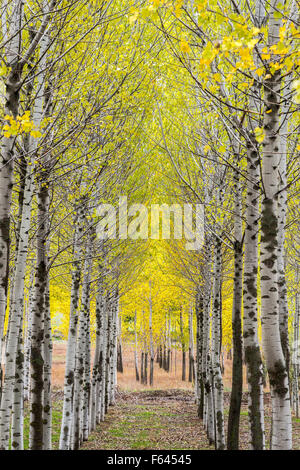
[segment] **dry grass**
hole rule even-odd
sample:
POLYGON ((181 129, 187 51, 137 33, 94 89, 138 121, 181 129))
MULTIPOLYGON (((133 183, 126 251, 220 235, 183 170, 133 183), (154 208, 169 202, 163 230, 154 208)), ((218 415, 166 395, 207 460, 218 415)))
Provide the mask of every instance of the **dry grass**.
MULTIPOLYGON (((154 383, 152 388, 149 384, 143 386, 140 382, 136 382, 134 360, 134 346, 126 343, 123 348, 123 363, 124 371, 122 374, 118 373, 118 384, 121 390, 129 391, 134 390, 138 391, 144 389, 149 389, 151 388, 163 390, 172 389, 192 389, 192 384, 187 381, 183 382, 181 379, 181 356, 180 352, 173 352, 171 362, 171 369, 169 373, 160 368, 156 360, 154 363, 154 383)), ((148 365, 148 376, 149 374, 149 363, 148 365)), ((139 358, 139 367, 140 365, 140 356, 139 358)))
MULTIPOLYGON (((173 389, 179 389, 192 390, 192 384, 187 381, 183 382, 181 379, 182 371, 182 361, 181 352, 173 350, 171 364, 171 369, 169 373, 165 372, 155 361, 154 366, 154 384, 153 388, 162 390, 173 389)), ((146 390, 152 388, 148 385, 144 385, 136 381, 135 375, 134 358, 134 348, 132 344, 123 344, 123 359, 124 373, 118 373, 118 384, 120 389, 126 391, 133 391, 146 390)), ((64 380, 65 361, 66 351, 66 341, 54 341, 52 380, 55 387, 62 387, 64 380)), ((232 361, 226 359, 224 364, 225 368, 225 373, 223 378, 225 391, 230 391, 232 378, 232 361)), ((247 391, 246 372, 244 367, 244 390, 247 391)), ((185 374, 188 375, 188 367, 185 374)), ((148 376, 149 374, 149 364, 148 366, 148 376)), ((139 358, 139 366, 140 364, 140 356, 139 358)))

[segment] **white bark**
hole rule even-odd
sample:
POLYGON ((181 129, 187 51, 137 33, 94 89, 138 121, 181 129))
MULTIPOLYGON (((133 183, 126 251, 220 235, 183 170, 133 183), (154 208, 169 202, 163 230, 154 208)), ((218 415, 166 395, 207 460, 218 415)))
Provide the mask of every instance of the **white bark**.
POLYGON ((137 334, 137 312, 135 309, 134 322, 134 331, 135 337, 134 354, 135 366, 136 380, 139 381, 139 370, 138 357, 138 353, 137 334))
POLYGON ((79 329, 76 347, 76 352, 74 386, 73 411, 72 442, 72 450, 78 450, 83 440, 83 430, 86 437, 86 426, 88 422, 88 390, 89 384, 88 375, 85 374, 86 368, 87 342, 89 334, 89 316, 90 294, 90 279, 92 266, 91 247, 90 239, 87 243, 87 250, 85 259, 84 274, 81 303, 79 318, 79 329))
POLYGON ((221 243, 218 238, 215 243, 214 289, 213 300, 212 336, 212 358, 213 380, 214 410, 215 408, 215 432, 216 440, 215 442, 217 450, 224 450, 225 448, 224 413, 223 406, 223 382, 220 364, 221 330, 221 310, 222 306, 221 299, 221 278, 222 274, 221 243))
MULTIPOLYGON (((0 420, 1 449, 8 449, 10 415, 11 411, 12 393, 15 381, 16 363, 15 363, 17 352, 23 308, 25 272, 28 247, 31 211, 31 203, 33 191, 33 170, 28 170, 28 174, 25 187, 22 216, 20 231, 18 251, 16 263, 14 285, 14 292, 10 309, 10 323, 8 333, 5 362, 5 374, 1 399, 0 420)), ((16 435, 16 440, 13 440, 12 445, 13 448, 20 448, 20 441, 16 435)), ((15 432, 19 435, 19 430, 15 432)), ((32 164, 30 168, 34 168, 32 164)))
MULTIPOLYGON (((5 318, 9 270, 9 249, 10 241, 9 237, 10 223, 10 211, 13 181, 14 157, 15 136, 8 137, 3 136, 1 140, 0 171, 0 254, 0 350, 2 356, 2 347, 3 333, 5 318)), ((21 48, 22 36, 23 0, 13 0, 11 8, 13 13, 8 19, 8 4, 5 8, 5 12, 2 16, 2 24, 3 34, 7 41, 6 50, 6 61, 7 65, 11 70, 6 81, 6 94, 4 112, 5 115, 10 115, 16 118, 18 114, 21 72, 19 65, 19 53, 21 48), (10 27, 8 32, 7 30, 8 23, 10 27)), ((4 433, 4 448, 7 440, 7 425, 0 423, 0 433, 4 433)))
POLYGON ((107 369, 106 365, 107 359, 107 346, 108 338, 107 334, 108 312, 108 308, 109 300, 107 292, 105 298, 105 303, 103 311, 103 340, 101 346, 102 353, 101 356, 101 377, 99 389, 99 393, 101 394, 101 402, 100 400, 101 410, 100 417, 101 421, 104 421, 106 412, 106 407, 105 403, 106 397, 106 391, 107 369))
MULTIPOLYGON (((247 366, 248 396, 248 413, 250 425, 251 445, 252 449, 257 450, 264 449, 265 444, 264 427, 263 382, 263 369, 258 338, 258 316, 257 293, 258 253, 258 232, 260 185, 260 156, 254 132, 259 125, 259 119, 261 108, 261 87, 258 80, 254 79, 250 92, 248 105, 250 111, 248 121, 247 162, 246 201, 246 215, 244 261, 243 305, 244 315, 243 329, 244 341, 245 361, 247 366)), ((261 27, 266 14, 263 0, 257 0, 255 4, 255 10, 253 23, 255 27, 261 27)), ((258 45, 254 50, 254 62, 258 64, 257 51, 258 45)))
MULTIPOLYGON (((272 450, 287 450, 292 448, 292 430, 289 387, 287 369, 280 338, 279 321, 278 264, 278 217, 277 194, 279 186, 279 178, 278 174, 279 164, 280 140, 279 127, 281 75, 280 71, 276 71, 265 80, 264 86, 265 96, 265 107, 264 120, 265 138, 263 144, 263 168, 262 173, 264 193, 262 204, 262 228, 261 251, 261 285, 262 307, 262 323, 263 345, 270 382, 272 402, 272 450)), ((269 47, 279 41, 279 29, 281 25, 281 19, 276 18, 275 10, 278 2, 276 0, 271 2, 269 17, 269 47)))
POLYGON ((81 269, 82 243, 82 239, 84 223, 84 204, 79 204, 79 200, 76 209, 76 213, 74 241, 74 258, 72 276, 71 298, 68 340, 66 358, 66 364, 64 384, 64 397, 62 419, 59 448, 61 450, 69 450, 71 447, 71 440, 73 405, 74 383, 76 345, 78 317, 79 293, 80 289, 81 269))
MULTIPOLYGON (((101 346, 103 334, 103 287, 101 283, 97 297, 96 304, 96 343, 95 348, 93 370, 92 374, 91 391, 90 414, 90 430, 92 431, 96 428, 96 424, 99 424, 100 420, 99 416, 98 411, 101 405, 99 402, 101 401, 101 395, 99 387, 100 382, 101 378, 101 360, 102 350, 101 346)), ((101 272, 100 275, 101 278, 101 272)))
POLYGON ((154 364, 154 350, 153 339, 152 318, 153 313, 152 308, 152 304, 151 287, 152 289, 151 281, 149 281, 149 325, 150 345, 150 386, 154 385, 153 384, 154 364))
POLYGON ((52 352, 53 348, 52 339, 51 323, 50 304, 49 279, 48 277, 45 295, 45 305, 44 328, 43 361, 44 359, 44 379, 43 402, 43 450, 52 450, 52 414, 51 385, 52 363, 52 352))

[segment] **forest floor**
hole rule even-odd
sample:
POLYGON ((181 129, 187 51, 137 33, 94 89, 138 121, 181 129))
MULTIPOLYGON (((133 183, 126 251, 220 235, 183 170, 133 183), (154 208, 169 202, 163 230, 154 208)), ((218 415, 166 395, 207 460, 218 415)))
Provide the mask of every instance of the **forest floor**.
MULTIPOLYGON (((213 450, 213 446, 209 446, 203 426, 197 415, 192 384, 181 380, 181 363, 179 351, 174 358, 171 373, 164 372, 155 362, 154 377, 154 388, 136 382, 135 377, 132 346, 128 345, 124 349, 123 363, 124 367, 124 374, 118 374, 118 387, 116 405, 109 408, 106 418, 90 436, 88 441, 83 444, 82 449, 91 450, 140 450, 144 449, 157 450, 213 450)), ((64 371, 65 342, 54 342, 54 367, 53 380, 54 384, 53 401, 53 448, 57 449, 58 445, 63 395, 62 391, 64 371)), ((244 393, 241 414, 241 430, 240 449, 249 449, 249 432, 247 402, 247 393, 244 393)), ((231 363, 225 360, 224 390, 224 401, 225 429, 227 429, 227 421, 229 409, 231 375, 230 377, 231 363)), ((270 396, 266 388, 265 399, 265 421, 267 448, 270 432, 270 396)), ((300 419, 293 418, 293 433, 294 449, 300 450, 300 419)), ((27 416, 25 422, 25 441, 27 441, 26 430, 27 416)))
POLYGON ((82 449, 131 450, 155 449, 164 450, 171 450, 210 449, 206 437, 195 411, 195 405, 192 393, 184 390, 155 390, 142 392, 118 392, 116 405, 111 407, 104 423, 100 425, 96 431, 90 435, 89 440, 83 444, 82 449))
MULTIPOLYGON (((151 390, 135 392, 129 392, 119 391, 116 405, 110 408, 105 422, 98 426, 97 430, 91 434, 88 441, 83 444, 82 449, 89 450, 101 449, 106 450, 209 450, 213 450, 214 446, 209 446, 203 426, 197 415, 193 392, 182 390, 151 390)), ((247 402, 247 397, 244 393, 241 416, 240 449, 245 450, 249 449, 249 432, 247 402)), ((294 449, 300 450, 300 420, 293 419, 294 449)), ((265 394, 265 406, 266 412, 265 421, 267 442, 270 434, 270 419, 269 394, 265 394)), ((225 396, 225 418, 227 422, 230 396, 226 391, 225 396)))

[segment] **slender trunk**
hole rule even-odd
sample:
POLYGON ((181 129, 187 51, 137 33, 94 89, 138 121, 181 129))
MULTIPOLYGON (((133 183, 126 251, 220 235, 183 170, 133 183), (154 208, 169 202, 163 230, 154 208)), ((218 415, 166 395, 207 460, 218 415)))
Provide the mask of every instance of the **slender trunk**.
POLYGON ((82 291, 81 305, 79 319, 79 330, 76 348, 74 387, 73 418, 73 450, 78 450, 83 440, 83 432, 86 432, 86 423, 88 414, 89 384, 90 369, 87 371, 89 360, 87 343, 89 339, 90 291, 90 279, 92 264, 92 245, 90 237, 90 234, 88 234, 87 246, 84 269, 84 275, 82 291))
POLYGON ((142 384, 146 383, 144 381, 144 355, 145 355, 143 351, 141 353, 141 382, 142 384))
POLYGON ((239 450, 239 437, 240 415, 242 396, 243 381, 242 338, 241 312, 242 296, 242 268, 243 264, 242 247, 240 241, 235 241, 235 260, 234 283, 232 318, 233 336, 233 355, 232 378, 232 385, 228 423, 227 446, 227 450, 239 450))
POLYGON ((191 306, 189 314, 189 378, 189 382, 193 382, 194 378, 194 355, 193 348, 194 350, 193 327, 193 311, 191 306))
POLYGON ((221 271, 222 267, 221 256, 221 242, 217 238, 215 248, 215 260, 214 283, 213 313, 212 336, 212 361, 213 377, 214 391, 215 413, 215 430, 216 440, 215 442, 217 450, 225 450, 224 416, 223 405, 223 383, 220 364, 221 334, 221 277, 222 273, 221 271))
POLYGON ((152 320, 152 314, 153 314, 152 310, 152 306, 151 287, 151 281, 149 281, 149 322, 150 342, 150 373, 149 382, 151 387, 153 384, 153 378, 154 360, 154 350, 153 339, 152 320))
MULTIPOLYGON (((280 99, 281 77, 280 71, 275 71, 266 78, 264 83, 265 103, 264 123, 265 135, 263 146, 263 166, 262 173, 264 193, 262 204, 262 210, 261 267, 262 320, 263 345, 270 383, 272 403, 272 433, 271 442, 273 450, 288 450, 292 448, 292 430, 289 389, 289 383, 286 363, 281 343, 279 322, 278 263, 278 207, 277 194, 279 186, 278 172, 280 145, 280 99)), ((279 30, 282 20, 276 17, 275 9, 277 5, 277 1, 271 3, 269 15, 269 46, 275 45, 279 40, 279 30)))
POLYGON ((35 278, 33 309, 32 335, 31 350, 31 389, 30 424, 30 450, 43 450, 43 402, 44 380, 43 368, 44 364, 43 355, 44 331, 45 295, 47 287, 47 257, 46 253, 47 247, 47 239, 49 223, 49 192, 48 185, 45 185, 42 177, 39 185, 37 198, 38 206, 37 254, 35 278))
POLYGON ((33 290, 32 288, 33 280, 32 278, 32 282, 30 281, 29 299, 28 301, 27 318, 26 339, 24 347, 24 352, 25 350, 24 357, 24 401, 29 401, 30 391, 30 351, 31 347, 32 325, 32 304, 33 298, 32 294, 33 290))
MULTIPOLYGON (((31 206, 33 190, 33 171, 30 170, 27 175, 24 193, 22 216, 20 230, 18 251, 16 263, 14 285, 10 308, 10 323, 7 336, 5 370, 5 374, 1 398, 0 421, 1 447, 3 449, 8 448, 9 430, 9 424, 14 384, 15 384, 16 365, 15 360, 16 359, 20 333, 21 331, 20 327, 23 313, 25 276, 27 255, 28 251, 29 234, 31 213, 31 206)), ((16 449, 20 447, 20 441, 17 439, 12 442, 12 447, 16 449)), ((17 430, 12 432, 19 435, 19 431, 17 430)))
POLYGON ((44 329, 44 348, 43 352, 44 366, 44 376, 43 417, 43 450, 52 450, 52 411, 51 388, 52 364, 52 353, 53 349, 52 338, 51 326, 50 303, 49 280, 49 276, 47 276, 47 283, 45 295, 45 306, 44 329))
POLYGON ((23 429, 24 421, 24 401, 23 396, 24 384, 23 380, 24 374, 24 362, 22 334, 22 322, 21 320, 20 330, 18 340, 18 347, 17 351, 16 362, 15 383, 13 393, 13 398, 11 430, 11 448, 14 450, 24 450, 23 434, 24 435, 23 429))
POLYGON ((242 397, 243 381, 243 356, 241 312, 242 312, 242 274, 243 267, 242 228, 242 213, 240 176, 238 167, 239 163, 238 152, 235 150, 235 159, 236 169, 234 173, 235 191, 235 218, 234 222, 235 226, 234 230, 235 234, 234 257, 234 285, 232 315, 232 323, 233 339, 232 343, 233 349, 232 385, 228 423, 227 446, 228 450, 239 450, 239 437, 240 415, 242 397))
MULTIPOLYGON (((292 362, 293 366, 292 385, 292 402, 293 410, 297 418, 299 418, 299 371, 300 373, 299 366, 299 348, 300 350, 299 335, 300 312, 299 303, 299 294, 300 293, 296 292, 295 299, 294 325, 294 338, 293 347, 292 362)), ((297 266, 297 276, 296 274, 297 285, 299 285, 299 269, 297 266)))
POLYGON ((110 369, 110 378, 111 376, 110 383, 111 383, 109 405, 115 405, 116 381, 117 354, 117 329, 119 310, 119 303, 118 288, 116 288, 114 294, 113 302, 112 317, 111 340, 111 346, 110 369))
MULTIPOLYGON (((260 185, 260 158, 258 146, 255 137, 255 130, 260 124, 259 119, 261 104, 261 86, 259 81, 254 79, 249 97, 248 136, 246 144, 247 148, 246 219, 245 232, 243 298, 243 310, 244 314, 243 329, 245 362, 247 367, 248 395, 248 413, 250 425, 251 445, 252 449, 257 450, 265 449, 264 426, 263 385, 263 370, 258 337, 258 316, 257 293, 258 253, 259 209, 260 185)), ((252 26, 261 27, 265 17, 265 6, 263 0, 256 0, 252 26)), ((254 62, 258 63, 256 51, 260 46, 258 45, 254 50, 254 62)))
POLYGON ((163 366, 163 352, 162 345, 160 345, 159 348, 159 367, 162 368, 163 366))
MULTIPOLYGON (((102 363, 102 349, 103 327, 103 293, 102 278, 98 293, 96 301, 96 344, 95 348, 93 369, 92 373, 91 390, 90 418, 90 431, 94 431, 97 424, 101 421, 101 416, 99 416, 99 409, 101 409, 101 403, 100 405, 101 397, 100 385, 102 369, 101 371, 102 363)), ((100 279, 102 274, 100 270, 100 279)))
POLYGON ((73 401, 74 397, 74 382, 75 368, 76 346, 77 332, 79 299, 81 272, 82 242, 82 238, 84 222, 84 203, 78 204, 76 210, 75 224, 73 264, 72 278, 71 297, 69 324, 68 339, 66 357, 65 375, 64 382, 64 396, 62 418, 60 437, 59 448, 61 450, 70 450, 72 445, 71 439, 72 423, 72 414, 74 409, 74 405, 73 401))
MULTIPOLYGON (((14 152, 16 140, 15 136, 8 137, 2 136, 1 143, 0 166, 0 186, 1 190, 0 197, 0 349, 2 357, 2 344, 6 311, 9 269, 10 231, 10 213, 13 182, 14 160, 14 152)), ((10 69, 6 82, 5 89, 5 96, 4 115, 9 115, 16 119, 18 114, 20 94, 20 84, 23 66, 20 63, 20 54, 22 39, 23 0, 14 0, 12 7, 12 16, 9 20, 3 12, 2 21, 9 21, 10 25, 10 38, 6 46, 6 64, 10 69)), ((8 437, 9 433, 6 422, 7 420, 0 416, 0 434, 4 436, 4 440, 1 449, 7 448, 8 437)), ((0 415, 4 413, 1 406, 0 415)), ((11 409, 9 405, 6 413, 11 409)), ((7 6, 3 7, 8 11, 7 6)))
POLYGON ((105 383, 105 414, 107 414, 110 398, 111 379, 110 370, 111 348, 111 340, 112 318, 112 294, 110 291, 109 296, 107 312, 107 318, 106 347, 106 362, 105 366, 106 370, 105 377, 106 378, 105 383))
POLYGON ((122 316, 119 317, 118 330, 118 337, 117 356, 117 368, 118 372, 123 373, 123 363, 122 344, 122 316))
POLYGON ((204 381, 203 360, 203 348, 204 334, 205 334, 203 329, 204 325, 204 321, 203 300, 203 295, 199 292, 196 296, 196 305, 197 327, 197 339, 196 344, 197 346, 196 353, 197 375, 196 373, 197 391, 197 395, 198 415, 201 420, 204 416, 204 381))
POLYGON ((145 352, 144 359, 144 384, 147 385, 148 381, 148 352, 145 352))
POLYGON ((139 381, 139 371, 138 358, 137 339, 137 313, 135 309, 134 323, 134 327, 135 341, 134 349, 135 367, 136 381, 139 381))
POLYGON ((101 421, 104 421, 105 415, 105 402, 106 380, 106 366, 107 344, 108 339, 107 337, 108 311, 108 306, 109 300, 107 292, 104 298, 103 317, 103 340, 101 344, 100 367, 101 374, 100 379, 99 389, 101 396, 101 411, 100 415, 101 421))
POLYGON ((185 343, 183 327, 183 321, 182 310, 180 310, 180 334, 181 338, 182 356, 182 381, 185 381, 186 379, 186 358, 185 343))

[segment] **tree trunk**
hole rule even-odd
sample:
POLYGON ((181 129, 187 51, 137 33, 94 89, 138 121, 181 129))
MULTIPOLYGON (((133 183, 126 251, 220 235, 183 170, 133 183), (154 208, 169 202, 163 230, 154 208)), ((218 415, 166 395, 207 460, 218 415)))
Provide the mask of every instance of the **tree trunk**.
POLYGON ((150 344, 150 375, 149 380, 150 386, 153 386, 153 381, 154 361, 154 350, 153 339, 152 320, 152 313, 153 315, 152 308, 151 288, 151 281, 149 281, 149 324, 150 344))
POLYGON ((79 317, 79 326, 78 339, 76 347, 75 372, 74 381, 73 422, 73 440, 73 450, 78 450, 83 440, 83 432, 86 431, 86 426, 88 403, 89 381, 90 369, 88 370, 87 361, 89 364, 89 358, 87 358, 88 350, 87 342, 89 338, 89 318, 90 296, 90 279, 92 264, 92 245, 90 237, 88 233, 87 247, 85 259, 83 284, 82 287, 82 292, 81 305, 79 317))
POLYGON ((242 226, 241 187, 240 183, 239 162, 238 152, 235 150, 235 159, 236 171, 234 172, 235 192, 235 212, 234 229, 235 233, 234 258, 234 281, 233 304, 232 312, 233 352, 232 387, 230 401, 230 405, 228 422, 227 445, 228 450, 239 450, 239 436, 240 414, 242 397, 243 381, 243 356, 241 312, 242 312, 242 275, 243 269, 242 226))
POLYGON ((135 309, 134 324, 134 328, 135 340, 134 351, 135 365, 136 381, 139 381, 140 377, 139 376, 139 371, 138 358, 137 339, 137 313, 135 309))
POLYGON ((43 450, 52 450, 52 415, 51 386, 52 364, 52 352, 53 348, 52 339, 51 325, 50 304, 49 281, 49 276, 47 276, 47 283, 45 295, 45 305, 44 328, 44 346, 43 354, 44 364, 44 382, 43 411, 43 450))
MULTIPOLYGON (((243 295, 243 306, 244 316, 243 329, 245 361, 247 369, 248 395, 248 413, 250 425, 251 443, 252 450, 263 450, 265 445, 264 426, 263 381, 263 369, 258 338, 258 316, 257 293, 258 258, 259 201, 260 195, 260 158, 258 146, 255 136, 255 128, 260 125, 258 117, 261 107, 261 86, 258 80, 254 80, 249 98, 248 138, 246 143, 247 149, 246 216, 243 295)), ((255 6, 254 27, 262 27, 265 15, 265 6, 263 0, 257 0, 255 6)), ((254 48, 254 62, 259 63, 256 54, 257 48, 254 48)))
MULTIPOLYGON (((261 226, 262 230, 261 245, 261 270, 262 324, 263 344, 270 383, 272 402, 272 450, 288 450, 292 448, 292 430, 288 374, 285 359, 282 348, 280 335, 279 322, 278 264, 278 218, 277 195, 279 184, 278 172, 280 145, 280 137, 279 133, 280 127, 280 99, 281 77, 280 71, 275 71, 264 81, 265 103, 264 125, 265 135, 263 146, 263 166, 262 175, 265 194, 262 203, 262 213, 261 226)), ((279 29, 281 25, 281 19, 276 18, 275 8, 278 1, 272 1, 269 16, 269 46, 277 43, 279 39, 279 29)))
POLYGON ((77 332, 79 297, 80 290, 81 268, 82 246, 82 239, 84 223, 84 205, 82 200, 76 207, 74 244, 72 279, 70 310, 68 338, 66 358, 64 385, 64 396, 62 418, 59 447, 60 450, 70 450, 73 444, 71 440, 72 422, 72 415, 74 408, 74 382, 75 368, 76 346, 77 332))
POLYGON ((43 355, 44 339, 44 324, 45 298, 47 286, 47 239, 49 227, 49 189, 47 183, 45 185, 42 177, 39 185, 37 199, 38 205, 38 209, 37 252, 33 306, 32 338, 31 347, 31 389, 30 424, 30 443, 29 445, 31 450, 43 450, 43 404, 44 382, 44 373, 43 369, 44 365, 43 355))
POLYGON ((182 310, 180 310, 180 334, 181 338, 182 356, 182 381, 185 381, 186 379, 186 358, 185 343, 183 327, 183 321, 182 310))
POLYGON ((196 312, 197 322, 196 345, 196 364, 197 368, 196 379, 197 386, 196 390, 197 402, 198 409, 197 410, 199 418, 203 420, 204 414, 204 375, 202 366, 203 362, 203 342, 204 338, 203 323, 203 296, 199 291, 196 296, 196 312))
POLYGON ((221 255, 221 242, 217 238, 215 248, 214 294, 213 303, 212 344, 212 366, 213 374, 215 414, 215 432, 216 438, 215 442, 217 450, 225 450, 225 445, 224 421, 223 400, 223 383, 220 364, 221 332, 220 330, 221 326, 221 281, 222 270, 221 255))

